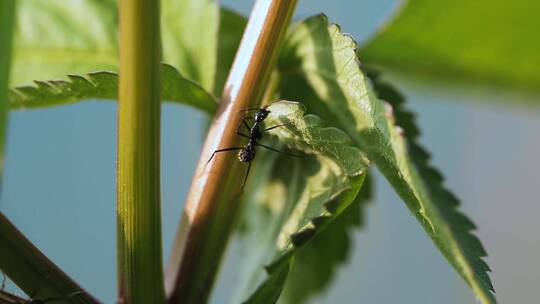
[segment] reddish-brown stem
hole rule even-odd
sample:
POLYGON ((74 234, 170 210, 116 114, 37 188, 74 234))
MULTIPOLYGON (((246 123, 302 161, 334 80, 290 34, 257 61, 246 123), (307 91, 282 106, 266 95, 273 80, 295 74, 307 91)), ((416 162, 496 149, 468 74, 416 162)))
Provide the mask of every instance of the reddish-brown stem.
POLYGON ((246 167, 237 161, 234 153, 222 153, 207 164, 209 158, 216 149, 238 146, 239 142, 235 132, 242 116, 238 114, 239 110, 248 107, 257 107, 260 103, 266 87, 285 32, 296 4, 296 0, 258 0, 254 7, 226 83, 218 112, 209 130, 187 199, 182 221, 178 230, 167 270, 166 287, 169 303, 204 303, 208 297, 239 206, 243 171, 246 167))

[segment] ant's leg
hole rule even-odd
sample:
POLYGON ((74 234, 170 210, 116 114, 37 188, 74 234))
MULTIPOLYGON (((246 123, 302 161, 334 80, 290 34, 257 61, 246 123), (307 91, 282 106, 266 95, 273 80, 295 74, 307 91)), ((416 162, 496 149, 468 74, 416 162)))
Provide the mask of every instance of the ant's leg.
POLYGON ((278 125, 267 128, 262 131, 265 132, 279 127, 286 126, 283 124, 279 125, 278 125))
POLYGON ((250 136, 247 135, 240 132, 240 128, 243 126, 241 125, 237 127, 236 132, 237 135, 248 138, 249 140, 250 136))
POLYGON ((300 155, 293 154, 276 149, 259 143, 257 143, 257 146, 260 146, 272 151, 280 153, 287 155, 296 157, 300 157, 300 155))
POLYGON ((248 117, 244 117, 242 120, 242 122, 243 124, 237 127, 236 132, 237 134, 245 137, 250 138, 250 137, 244 134, 239 133, 241 127, 244 126, 246 126, 245 127, 249 133, 251 132, 251 128, 247 122, 246 119, 248 119, 248 117))
POLYGON ((243 121, 243 125, 245 126, 249 133, 250 131, 251 133, 251 128, 247 122, 246 123, 246 118, 245 118, 241 121, 243 121))
POLYGON ((251 138, 247 135, 242 133, 237 130, 236 133, 237 135, 248 138, 249 139, 251 138))
POLYGON ((236 130, 236 134, 237 134, 244 137, 249 138, 250 138, 250 136, 240 133, 240 129, 242 126, 246 126, 245 127, 250 134, 251 131, 251 127, 250 129, 249 125, 246 120, 251 118, 247 117, 244 117, 242 120, 242 123, 244 124, 239 125, 236 130))
POLYGON ((223 149, 215 150, 212 155, 207 162, 207 164, 210 162, 215 155, 217 153, 229 151, 238 150, 244 149, 241 147, 230 147, 232 148, 227 148, 223 149))
POLYGON ((243 182, 242 185, 242 187, 241 192, 245 191, 244 190, 245 185, 247 181, 248 176, 250 171, 251 165, 253 163, 249 162, 248 165, 247 171, 243 182))

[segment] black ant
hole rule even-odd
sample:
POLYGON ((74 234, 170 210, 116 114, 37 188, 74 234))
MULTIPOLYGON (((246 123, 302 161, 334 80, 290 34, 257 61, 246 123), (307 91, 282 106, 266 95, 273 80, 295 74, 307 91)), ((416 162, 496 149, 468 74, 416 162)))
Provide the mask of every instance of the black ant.
POLYGON ((273 129, 284 126, 283 124, 274 126, 268 128, 262 129, 261 125, 270 113, 266 106, 263 108, 249 108, 239 111, 242 112, 256 111, 252 117, 248 116, 242 118, 242 124, 237 128, 236 133, 238 135, 249 139, 248 143, 242 147, 233 147, 215 150, 207 163, 209 163, 216 154, 222 152, 240 150, 238 154, 238 160, 248 163, 248 167, 242 186, 242 192, 245 186, 251 167, 251 163, 254 159, 256 154, 256 147, 259 146, 275 152, 281 153, 292 156, 299 156, 293 154, 287 153, 260 143, 258 141, 262 139, 263 132, 266 132, 273 129), (249 131, 249 135, 239 132, 242 125, 249 131), (246 120, 254 120, 254 124, 250 127, 246 120))

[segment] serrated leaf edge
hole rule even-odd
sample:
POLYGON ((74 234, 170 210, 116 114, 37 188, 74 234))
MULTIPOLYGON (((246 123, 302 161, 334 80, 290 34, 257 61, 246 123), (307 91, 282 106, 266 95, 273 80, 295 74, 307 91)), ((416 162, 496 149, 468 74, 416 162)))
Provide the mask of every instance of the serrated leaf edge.
MULTIPOLYGON (((91 97, 86 97, 76 93, 70 95, 65 93, 72 91, 72 87, 77 85, 84 86, 90 86, 90 89, 98 90, 100 89, 107 90, 96 79, 97 77, 104 76, 112 77, 111 81, 115 81, 117 88, 118 74, 113 71, 94 71, 83 75, 69 74, 65 76, 68 79, 54 79, 43 81, 38 80, 34 81, 34 85, 28 85, 18 86, 10 89, 8 98, 10 110, 21 110, 46 107, 73 103, 78 101, 94 99, 116 99, 117 90, 101 92, 91 97), (57 101, 43 103, 35 102, 40 99, 31 100, 31 94, 36 92, 39 94, 60 95, 57 101)), ((182 76, 180 72, 173 66, 162 62, 162 74, 171 73, 178 79, 187 83, 197 88, 200 92, 204 92, 206 100, 213 100, 213 103, 190 103, 173 97, 163 96, 162 99, 169 102, 180 103, 192 106, 209 114, 213 114, 217 109, 217 98, 207 92, 197 83, 182 76)), ((108 83, 105 85, 112 85, 108 83)))

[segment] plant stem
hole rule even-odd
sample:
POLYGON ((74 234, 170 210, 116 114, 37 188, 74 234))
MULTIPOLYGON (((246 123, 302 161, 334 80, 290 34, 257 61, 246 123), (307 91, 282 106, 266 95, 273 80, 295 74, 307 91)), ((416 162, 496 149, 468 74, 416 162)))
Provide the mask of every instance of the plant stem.
POLYGON ((26 293, 36 299, 51 298, 60 298, 64 299, 70 303, 100 303, 90 295, 84 292, 82 288, 78 285, 61 270, 32 244, 1 212, 0 214, 0 269, 16 284, 26 293), (82 292, 78 294, 71 296, 74 292, 82 292))
POLYGON ((208 133, 187 199, 183 217, 178 230, 167 270, 166 286, 169 303, 203 303, 207 301, 234 221, 239 210, 240 188, 246 168, 237 161, 234 153, 222 153, 207 164, 209 158, 215 150, 228 147, 236 147, 240 144, 235 131, 242 117, 238 110, 248 107, 257 107, 260 103, 266 87, 284 35, 296 5, 296 0, 258 0, 254 7, 223 91, 220 107, 208 133))
POLYGON ((117 211, 118 283, 119 303, 164 303, 160 199, 160 34, 159 1, 145 0, 121 0, 119 4, 120 26, 120 62, 119 87, 118 132, 117 185, 117 211))

